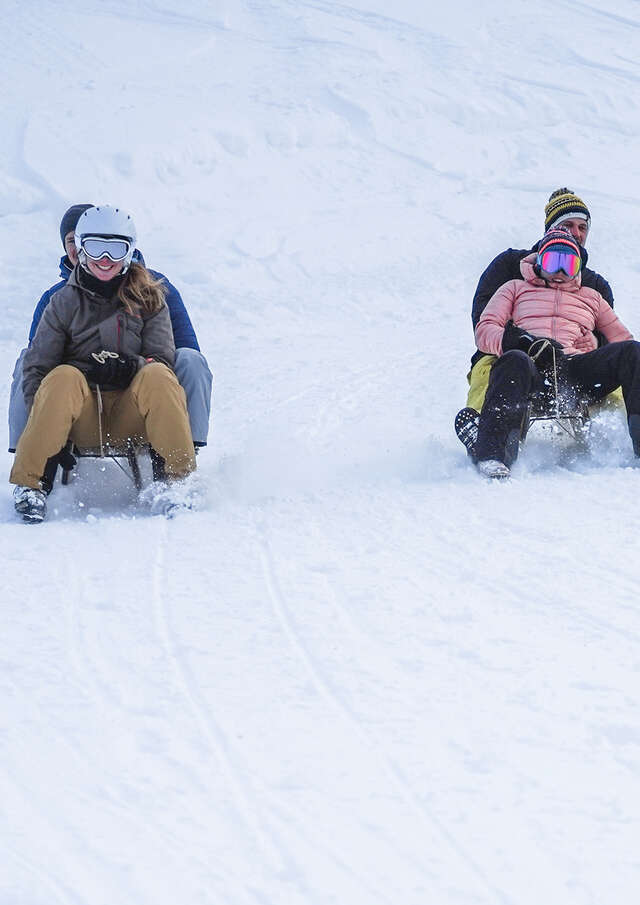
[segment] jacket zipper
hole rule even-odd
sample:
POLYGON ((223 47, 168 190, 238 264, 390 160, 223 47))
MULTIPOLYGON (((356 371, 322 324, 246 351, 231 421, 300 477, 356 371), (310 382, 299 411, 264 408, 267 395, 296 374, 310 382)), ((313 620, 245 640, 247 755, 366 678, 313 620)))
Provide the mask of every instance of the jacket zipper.
POLYGON ((123 327, 122 316, 118 314, 117 319, 117 347, 116 351, 120 354, 122 346, 122 337, 123 327))
POLYGON ((552 329, 552 339, 557 340, 557 327, 559 315, 560 302, 561 298, 562 291, 560 288, 556 288, 555 292, 554 315, 552 329))

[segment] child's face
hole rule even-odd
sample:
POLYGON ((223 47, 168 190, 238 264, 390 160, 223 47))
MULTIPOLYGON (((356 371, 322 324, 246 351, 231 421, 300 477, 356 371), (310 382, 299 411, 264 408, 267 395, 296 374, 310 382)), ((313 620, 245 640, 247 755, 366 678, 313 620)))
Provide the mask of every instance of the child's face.
POLYGON ((565 283, 572 282, 576 277, 571 277, 566 274, 562 270, 555 273, 549 273, 541 269, 540 273, 542 278, 549 283, 560 285, 565 283))

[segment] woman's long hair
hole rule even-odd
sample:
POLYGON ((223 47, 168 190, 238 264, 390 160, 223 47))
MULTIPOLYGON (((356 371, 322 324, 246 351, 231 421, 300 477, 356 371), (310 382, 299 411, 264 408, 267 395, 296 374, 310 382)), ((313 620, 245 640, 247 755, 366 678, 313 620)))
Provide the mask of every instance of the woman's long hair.
POLYGON ((125 277, 118 290, 118 297, 130 314, 151 315, 160 309, 164 303, 167 291, 163 280, 155 279, 147 268, 137 262, 132 262, 125 277))

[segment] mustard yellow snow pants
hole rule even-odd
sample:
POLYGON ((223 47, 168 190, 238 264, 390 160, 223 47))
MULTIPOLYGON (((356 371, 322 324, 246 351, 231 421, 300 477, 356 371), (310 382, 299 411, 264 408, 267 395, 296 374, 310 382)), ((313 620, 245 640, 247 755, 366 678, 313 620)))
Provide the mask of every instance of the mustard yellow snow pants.
POLYGON ((14 484, 38 488, 47 460, 58 453, 70 438, 80 447, 100 447, 100 435, 106 444, 120 445, 130 439, 149 443, 164 460, 168 478, 182 478, 195 469, 196 463, 184 392, 173 372, 164 364, 153 362, 144 366, 125 390, 101 392, 102 412, 98 411, 98 394, 91 390, 83 373, 73 366, 64 364, 56 367, 44 378, 35 396, 26 426, 20 438, 9 480, 14 484))

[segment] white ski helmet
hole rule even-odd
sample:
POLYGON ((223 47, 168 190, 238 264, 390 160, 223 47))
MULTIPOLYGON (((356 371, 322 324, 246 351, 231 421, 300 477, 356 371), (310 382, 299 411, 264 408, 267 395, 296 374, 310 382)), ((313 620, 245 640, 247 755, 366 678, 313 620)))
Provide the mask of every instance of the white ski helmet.
POLYGON ((75 228, 75 244, 81 264, 86 267, 86 257, 82 244, 84 238, 91 236, 109 238, 121 238, 127 240, 130 245, 129 250, 123 261, 123 274, 127 271, 136 248, 137 235, 135 224, 131 215, 121 208, 107 204, 91 207, 82 213, 75 228))

